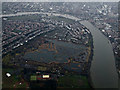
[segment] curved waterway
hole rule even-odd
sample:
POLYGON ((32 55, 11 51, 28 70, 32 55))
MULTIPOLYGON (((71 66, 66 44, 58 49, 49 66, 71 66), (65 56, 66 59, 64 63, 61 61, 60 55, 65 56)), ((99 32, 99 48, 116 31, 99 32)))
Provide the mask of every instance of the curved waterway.
MULTIPOLYGON (((87 21, 80 21, 81 23, 82 24, 88 28, 92 34, 93 38, 94 46, 94 53, 93 60, 92 62, 90 72, 91 70, 91 77, 93 84, 94 88, 118 88, 118 76, 115 65, 115 60, 111 44, 107 38, 95 27, 89 22, 87 21)), ((51 13, 35 12, 24 12, 22 13, 14 14, 4 15, 0 15, 0 17, 4 17, 15 16, 31 14, 47 14, 57 16, 61 16, 67 18, 77 20, 81 20, 76 17, 70 15, 62 14, 51 13)))
POLYGON ((94 55, 93 60, 91 66, 91 76, 93 84, 95 88, 118 88, 118 76, 115 65, 115 60, 112 48, 112 46, 108 39, 95 27, 89 22, 87 21, 81 21, 81 25, 82 24, 87 27, 90 31, 93 37, 94 51, 94 55))

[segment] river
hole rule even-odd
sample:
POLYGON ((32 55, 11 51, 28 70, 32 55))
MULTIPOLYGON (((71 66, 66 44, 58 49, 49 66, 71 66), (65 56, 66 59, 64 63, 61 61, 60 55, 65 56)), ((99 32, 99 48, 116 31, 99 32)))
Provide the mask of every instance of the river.
POLYGON ((93 61, 92 62, 91 67, 90 71, 91 69, 91 76, 93 84, 95 88, 117 88, 118 86, 118 76, 115 65, 115 60, 112 48, 112 46, 109 40, 95 27, 89 22, 87 21, 81 21, 81 25, 82 24, 87 27, 90 31, 93 37, 94 51, 93 61))
MULTIPOLYGON (((87 21, 80 21, 80 23, 87 27, 90 31, 92 33, 94 45, 94 53, 93 60, 91 66, 90 73, 91 71, 91 76, 94 88, 118 88, 118 76, 115 65, 115 60, 111 44, 107 38, 95 27, 89 22, 87 21)), ((81 20, 78 18, 70 15, 62 14, 51 13, 35 12, 23 12, 21 13, 5 15, 0 15, 0 17, 4 17, 15 16, 31 14, 45 14, 57 16, 61 16, 67 18, 77 20, 81 20)))

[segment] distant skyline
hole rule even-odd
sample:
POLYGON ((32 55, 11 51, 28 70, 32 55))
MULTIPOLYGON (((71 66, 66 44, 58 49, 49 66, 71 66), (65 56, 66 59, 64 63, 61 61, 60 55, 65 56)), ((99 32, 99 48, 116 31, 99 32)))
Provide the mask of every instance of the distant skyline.
POLYGON ((0 0, 3 2, 119 2, 120 0, 0 0))

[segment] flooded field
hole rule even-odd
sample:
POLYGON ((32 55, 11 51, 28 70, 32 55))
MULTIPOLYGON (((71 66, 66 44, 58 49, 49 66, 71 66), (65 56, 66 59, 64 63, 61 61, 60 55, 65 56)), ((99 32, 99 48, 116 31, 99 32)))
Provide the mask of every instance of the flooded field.
POLYGON ((84 52, 86 49, 86 47, 82 45, 80 45, 74 44, 70 42, 66 42, 54 40, 49 40, 50 43, 48 44, 44 44, 46 45, 42 46, 37 50, 29 52, 27 52, 24 56, 25 59, 33 60, 37 60, 37 61, 49 63, 50 62, 57 62, 61 63, 68 62, 68 58, 72 57, 77 58, 78 58, 80 53, 84 52))

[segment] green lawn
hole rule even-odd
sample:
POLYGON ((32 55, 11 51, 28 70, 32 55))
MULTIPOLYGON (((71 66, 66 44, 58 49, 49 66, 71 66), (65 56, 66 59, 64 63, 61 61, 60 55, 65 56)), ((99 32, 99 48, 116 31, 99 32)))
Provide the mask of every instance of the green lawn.
POLYGON ((3 57, 2 62, 2 63, 7 64, 9 63, 12 58, 13 57, 9 54, 7 54, 7 55, 3 57))
POLYGON ((3 80, 2 88, 26 88, 27 84, 26 82, 21 82, 23 83, 19 84, 20 83, 22 79, 21 80, 21 75, 16 75, 12 74, 14 70, 15 69, 11 69, 7 68, 9 69, 3 69, 2 72, 3 70, 2 75, 2 82, 3 80), (9 78, 6 74, 6 73, 10 73, 11 75, 9 78))
POLYGON ((90 88, 90 86, 89 86, 87 78, 85 76, 75 75, 65 75, 67 76, 60 77, 58 80, 58 87, 62 87, 71 88, 90 88))
POLYGON ((6 73, 12 73, 13 71, 13 69, 3 69, 2 72, 3 70, 2 77, 3 83, 2 87, 5 88, 13 88, 13 86, 17 81, 18 83, 18 78, 20 78, 20 76, 16 76, 11 74, 11 76, 9 77, 6 76, 6 73))

